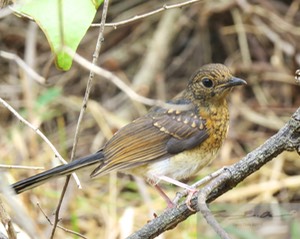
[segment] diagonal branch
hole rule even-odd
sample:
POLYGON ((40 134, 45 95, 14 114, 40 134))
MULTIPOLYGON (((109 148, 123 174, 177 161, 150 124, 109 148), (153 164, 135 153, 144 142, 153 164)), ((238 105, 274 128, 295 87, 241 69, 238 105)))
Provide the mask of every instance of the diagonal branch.
POLYGON ((300 146, 300 108, 298 108, 289 121, 277 133, 256 149, 251 152, 238 162, 226 168, 220 176, 214 179, 199 191, 199 194, 194 196, 191 202, 191 206, 197 210, 193 212, 189 210, 185 203, 181 204, 179 207, 167 210, 162 214, 128 237, 129 239, 144 238, 153 238, 168 230, 173 229, 179 223, 183 221, 196 212, 199 211, 198 202, 198 197, 205 195, 205 201, 210 202, 214 200, 237 185, 251 174, 255 172, 268 162, 284 151, 289 151, 294 150, 298 150, 300 146))
MULTIPOLYGON (((173 4, 167 5, 169 4, 165 4, 161 7, 152 11, 143 14, 137 15, 136 15, 128 19, 123 20, 118 22, 109 23, 105 23, 105 27, 111 27, 116 28, 119 26, 121 26, 138 20, 154 15, 164 11, 176 8, 180 8, 199 2, 203 1, 201 0, 187 0, 189 1, 184 1, 180 3, 173 4)), ((96 24, 91 24, 92 27, 98 27, 102 24, 94 23, 96 24)))
MULTIPOLYGON (((81 110, 78 119, 75 133, 73 145, 71 155, 71 161, 73 161, 75 157, 77 145, 79 138, 80 129, 83 118, 86 110, 89 97, 95 73, 91 69, 89 76, 83 101, 81 110)), ((99 28, 99 32, 96 47, 93 56, 92 65, 96 65, 99 57, 102 44, 104 40, 104 25, 105 23, 108 10, 109 0, 104 0, 103 7, 101 23, 102 24, 99 28)), ((59 220, 59 214, 62 204, 70 179, 70 175, 65 178, 66 179, 60 198, 58 205, 55 212, 55 218, 50 238, 54 238, 55 233, 59 220)))

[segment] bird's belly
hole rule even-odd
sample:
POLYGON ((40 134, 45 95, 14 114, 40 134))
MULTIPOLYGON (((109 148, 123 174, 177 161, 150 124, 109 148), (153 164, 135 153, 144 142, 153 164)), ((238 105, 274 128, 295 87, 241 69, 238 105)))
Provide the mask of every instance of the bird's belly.
POLYGON ((217 150, 212 150, 208 152, 203 153, 199 153, 197 149, 193 150, 189 150, 179 154, 167 159, 153 163, 147 167, 146 176, 148 180, 154 183, 158 181, 157 176, 166 176, 178 180, 189 178, 195 174, 212 161, 216 157, 217 150))

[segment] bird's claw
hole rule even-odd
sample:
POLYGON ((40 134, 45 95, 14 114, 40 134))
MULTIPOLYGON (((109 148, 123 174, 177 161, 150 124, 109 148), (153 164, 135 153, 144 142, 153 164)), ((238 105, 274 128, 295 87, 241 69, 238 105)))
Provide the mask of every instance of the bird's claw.
POLYGON ((194 212, 197 210, 194 210, 191 206, 191 200, 195 193, 196 193, 200 190, 198 190, 194 188, 194 189, 189 190, 188 196, 187 197, 185 201, 186 205, 190 211, 194 212))

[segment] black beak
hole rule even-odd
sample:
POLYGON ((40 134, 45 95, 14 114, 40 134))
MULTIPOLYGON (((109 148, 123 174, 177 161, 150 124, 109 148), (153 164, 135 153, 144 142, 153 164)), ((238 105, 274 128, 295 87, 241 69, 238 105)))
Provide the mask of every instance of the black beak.
POLYGON ((244 80, 236 77, 233 77, 221 86, 225 87, 223 88, 228 88, 240 85, 245 85, 248 83, 244 80))

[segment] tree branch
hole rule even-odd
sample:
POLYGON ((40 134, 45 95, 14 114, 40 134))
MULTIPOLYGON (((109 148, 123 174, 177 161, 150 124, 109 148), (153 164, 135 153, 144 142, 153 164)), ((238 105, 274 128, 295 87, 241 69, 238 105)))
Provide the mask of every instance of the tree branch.
MULTIPOLYGON (((71 161, 73 161, 75 157, 80 130, 81 124, 86 110, 89 97, 91 91, 95 73, 92 71, 90 71, 85 93, 84 98, 82 103, 82 107, 78 118, 74 139, 71 155, 71 161)), ((107 13, 108 11, 109 0, 104 0, 103 7, 101 22, 101 24, 99 28, 99 32, 96 47, 93 56, 92 65, 96 65, 99 57, 102 44, 104 40, 104 31, 107 13)), ((68 175, 65 182, 60 198, 58 205, 55 212, 55 221, 54 219, 53 227, 50 238, 54 238, 56 228, 58 224, 59 220, 59 214, 66 191, 71 177, 68 175)), ((61 23, 61 27, 62 29, 62 25, 61 23)))
MULTIPOLYGON (((119 26, 121 26, 138 20, 151 16, 164 11, 176 8, 180 8, 202 1, 200 0, 190 0, 179 3, 173 4, 167 5, 169 4, 165 4, 161 7, 152 11, 150 11, 146 13, 138 15, 136 15, 128 19, 123 20, 118 22, 109 23, 105 23, 105 27, 111 27, 116 28, 119 26)), ((96 24, 91 24, 92 27, 98 27, 102 24, 94 23, 96 24)))
MULTIPOLYGON (((17 239, 16 233, 14 228, 10 217, 7 213, 2 202, 1 197, 0 199, 0 219, 10 239, 17 239)), ((1 234, 0 233, 0 238, 5 238, 1 236, 1 234)))
POLYGON ((199 211, 198 202, 198 196, 200 204, 203 200, 203 196, 205 194, 204 201, 211 202, 234 187, 250 175, 258 170, 268 162, 284 151, 296 150, 299 154, 300 140, 300 108, 298 108, 286 125, 281 128, 277 133, 256 149, 251 152, 238 162, 226 168, 222 174, 214 179, 199 191, 199 193, 192 198, 191 203, 192 208, 196 209, 195 213, 189 210, 185 203, 182 204, 175 208, 167 210, 159 216, 151 221, 139 230, 128 237, 129 239, 144 238, 153 238, 166 231, 174 228, 179 223, 185 220, 190 216, 199 211))

